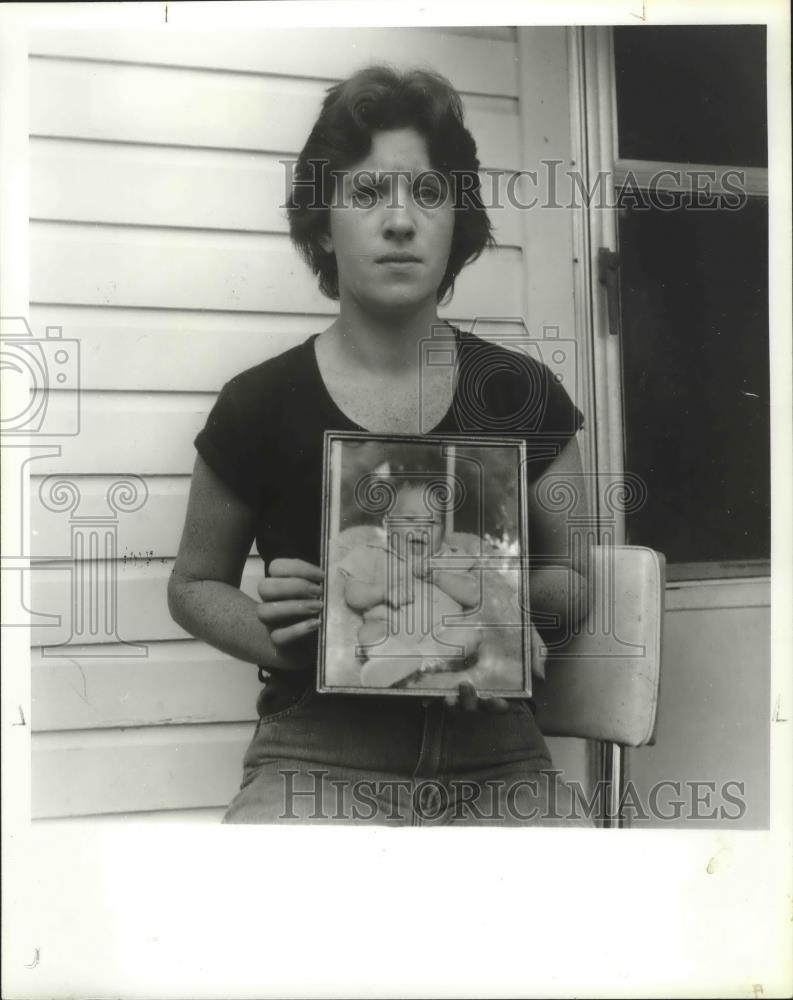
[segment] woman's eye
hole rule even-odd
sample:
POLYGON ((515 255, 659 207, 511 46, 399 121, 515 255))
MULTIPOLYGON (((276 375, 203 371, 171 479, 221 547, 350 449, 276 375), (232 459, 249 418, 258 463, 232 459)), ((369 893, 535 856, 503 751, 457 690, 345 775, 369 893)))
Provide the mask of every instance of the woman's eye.
POLYGON ((354 187, 351 192, 351 201, 354 206, 364 208, 370 208, 375 205, 377 198, 377 193, 373 188, 367 187, 354 187))
POLYGON ((430 208, 438 207, 443 202, 445 193, 443 185, 435 178, 423 180, 414 185, 414 197, 417 203, 423 207, 430 208))

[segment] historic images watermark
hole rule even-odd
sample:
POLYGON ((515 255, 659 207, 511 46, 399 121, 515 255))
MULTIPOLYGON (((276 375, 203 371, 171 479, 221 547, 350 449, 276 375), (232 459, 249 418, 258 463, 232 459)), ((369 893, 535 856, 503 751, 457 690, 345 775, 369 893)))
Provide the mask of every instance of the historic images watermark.
MULTIPOLYGON (((593 825, 610 800, 607 783, 598 780, 588 792, 579 781, 561 781, 562 772, 551 768, 523 778, 473 780, 468 779, 406 778, 339 779, 322 767, 304 771, 281 769, 282 793, 280 820, 341 822, 375 821, 396 824, 414 820, 422 824, 477 823, 543 825, 593 825)), ((644 791, 628 780, 622 790, 619 803, 620 814, 630 823, 657 825, 682 821, 740 822, 747 812, 744 781, 680 780, 663 779, 644 791)))
POLYGON ((285 196, 281 208, 285 209, 298 196, 304 208, 319 210, 348 207, 370 210, 383 198, 388 209, 402 208, 403 191, 409 191, 415 204, 428 211, 450 203, 454 210, 485 209, 550 210, 583 208, 608 211, 619 209, 673 211, 736 211, 742 209, 750 196, 750 180, 743 168, 685 164, 662 167, 649 174, 627 168, 618 175, 602 170, 589 177, 560 159, 541 160, 540 170, 511 170, 482 167, 478 173, 453 169, 446 173, 432 168, 415 173, 406 170, 334 169, 327 160, 310 159, 298 176, 296 159, 281 159, 285 182, 285 196))

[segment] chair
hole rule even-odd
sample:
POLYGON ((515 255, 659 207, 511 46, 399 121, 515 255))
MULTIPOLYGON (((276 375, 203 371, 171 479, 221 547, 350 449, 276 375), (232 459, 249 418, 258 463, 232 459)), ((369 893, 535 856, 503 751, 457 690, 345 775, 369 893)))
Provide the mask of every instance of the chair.
POLYGON ((575 737, 600 741, 602 789, 600 822, 604 827, 624 825, 619 806, 623 790, 623 749, 652 744, 655 738, 659 685, 664 604, 665 556, 647 548, 628 546, 596 546, 591 551, 591 575, 594 599, 588 618, 577 627, 576 634, 560 650, 549 653, 544 680, 535 679, 534 693, 538 723, 545 736, 575 737))

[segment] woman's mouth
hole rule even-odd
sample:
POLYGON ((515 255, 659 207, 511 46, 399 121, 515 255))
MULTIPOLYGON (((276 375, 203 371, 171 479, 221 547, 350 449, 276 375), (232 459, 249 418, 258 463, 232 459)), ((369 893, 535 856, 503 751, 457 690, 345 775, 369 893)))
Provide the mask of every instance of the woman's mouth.
POLYGON ((393 252, 377 258, 375 263, 401 267, 415 265, 421 263, 420 258, 408 253, 403 253, 393 252))

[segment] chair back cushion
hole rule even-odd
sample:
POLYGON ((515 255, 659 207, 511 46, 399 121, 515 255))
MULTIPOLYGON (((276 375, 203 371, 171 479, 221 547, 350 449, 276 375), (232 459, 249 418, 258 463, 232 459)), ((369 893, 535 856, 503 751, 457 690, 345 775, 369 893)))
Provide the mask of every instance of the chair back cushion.
POLYGON ((536 681, 535 692, 540 729, 548 736, 572 736, 613 742, 633 747, 653 742, 659 691, 665 576, 664 556, 648 548, 629 546, 599 546, 592 549, 592 606, 588 618, 576 628, 576 634, 561 650, 548 654, 545 681, 536 681))

